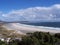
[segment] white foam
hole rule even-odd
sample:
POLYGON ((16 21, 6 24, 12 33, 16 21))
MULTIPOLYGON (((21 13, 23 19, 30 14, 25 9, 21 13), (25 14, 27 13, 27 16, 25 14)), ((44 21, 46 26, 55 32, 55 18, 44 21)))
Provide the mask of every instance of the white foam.
POLYGON ((13 29, 19 31, 20 31, 20 32, 25 34, 25 33, 38 31, 49 32, 56 33, 60 33, 60 28, 49 27, 39 26, 35 26, 23 24, 17 23, 8 23, 10 24, 5 24, 4 27, 9 29, 13 29))
POLYGON ((60 28, 53 27, 49 27, 41 26, 35 26, 23 24, 18 23, 17 25, 22 26, 31 27, 36 28, 47 29, 56 30, 60 30, 60 28))

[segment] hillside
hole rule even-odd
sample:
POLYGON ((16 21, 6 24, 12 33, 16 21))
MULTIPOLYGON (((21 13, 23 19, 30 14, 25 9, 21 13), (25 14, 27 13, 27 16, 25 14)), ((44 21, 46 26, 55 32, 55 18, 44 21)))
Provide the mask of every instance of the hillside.
POLYGON ((11 38, 15 36, 15 37, 20 38, 22 37, 20 36, 24 36, 23 35, 19 33, 15 30, 11 30, 4 28, 2 24, 0 26, 0 39, 1 37, 5 38, 3 37, 10 38, 11 38))

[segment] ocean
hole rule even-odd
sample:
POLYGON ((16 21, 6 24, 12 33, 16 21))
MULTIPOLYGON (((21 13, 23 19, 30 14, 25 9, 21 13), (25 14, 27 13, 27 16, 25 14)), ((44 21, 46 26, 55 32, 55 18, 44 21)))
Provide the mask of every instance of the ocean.
POLYGON ((40 26, 49 27, 53 27, 60 28, 60 22, 38 22, 36 23, 22 23, 24 24, 36 26, 40 26))
POLYGON ((37 31, 48 32, 56 33, 60 33, 60 22, 41 22, 35 23, 37 22, 33 23, 28 22, 30 23, 25 22, 23 23, 6 23, 2 26, 5 28, 15 30, 21 33, 21 34, 25 34, 29 32, 33 32, 37 31))

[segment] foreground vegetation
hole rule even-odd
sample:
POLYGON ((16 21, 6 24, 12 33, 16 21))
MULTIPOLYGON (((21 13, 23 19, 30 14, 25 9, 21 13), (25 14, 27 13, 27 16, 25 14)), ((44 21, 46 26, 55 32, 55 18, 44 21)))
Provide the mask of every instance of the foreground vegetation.
MULTIPOLYGON (((1 27, 0 28, 0 34, 3 34, 1 35, 5 38, 11 37, 10 38, 14 37, 13 38, 12 40, 11 38, 9 42, 3 41, 0 40, 0 45, 58 45, 58 41, 60 44, 60 33, 52 34, 48 32, 49 33, 45 32, 40 32, 28 33, 24 36, 20 37, 22 35, 18 35, 19 38, 21 38, 21 40, 17 39, 15 39, 16 37, 14 34, 9 36, 10 33, 15 32, 12 30, 9 31, 1 27), (13 41, 13 39, 14 39, 14 40, 13 41)), ((2 36, 0 36, 0 37, 1 37, 2 36)))
POLYGON ((60 33, 54 34, 52 35, 48 33, 40 32, 35 32, 33 33, 27 33, 27 35, 23 37, 22 36, 22 40, 16 39, 11 41, 7 43, 0 40, 0 45, 53 45, 57 44, 60 40, 60 33))

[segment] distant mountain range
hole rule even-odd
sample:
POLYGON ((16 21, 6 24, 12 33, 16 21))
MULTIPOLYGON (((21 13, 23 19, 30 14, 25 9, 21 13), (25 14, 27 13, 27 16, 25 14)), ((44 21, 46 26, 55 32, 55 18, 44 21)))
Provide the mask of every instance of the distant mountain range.
POLYGON ((0 20, 0 23, 29 23, 29 21, 4 21, 0 20))
MULTIPOLYGON (((39 21, 6 21, 0 20, 0 23, 42 23, 39 21)), ((46 22, 50 22, 48 21, 43 21, 46 22)))

